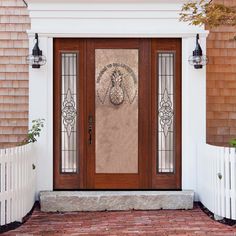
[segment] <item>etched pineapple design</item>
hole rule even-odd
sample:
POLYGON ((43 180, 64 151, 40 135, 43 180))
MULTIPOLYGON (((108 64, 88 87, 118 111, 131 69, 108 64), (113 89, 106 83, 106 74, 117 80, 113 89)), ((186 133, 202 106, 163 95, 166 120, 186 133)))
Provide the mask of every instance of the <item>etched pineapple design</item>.
POLYGON ((115 105, 120 105, 124 100, 124 92, 122 87, 122 83, 123 77, 122 79, 122 74, 119 70, 115 69, 111 76, 112 87, 111 85, 109 96, 110 96, 110 102, 115 105))

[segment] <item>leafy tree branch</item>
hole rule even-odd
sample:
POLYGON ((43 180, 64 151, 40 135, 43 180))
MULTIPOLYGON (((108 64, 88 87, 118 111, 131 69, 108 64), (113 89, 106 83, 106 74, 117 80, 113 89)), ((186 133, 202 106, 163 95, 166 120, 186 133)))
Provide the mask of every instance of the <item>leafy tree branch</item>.
POLYGON ((193 0, 195 1, 189 1, 183 5, 180 15, 180 21, 187 22, 192 25, 206 25, 210 28, 217 27, 222 25, 235 26, 236 24, 236 6, 227 6, 223 4, 218 4, 213 2, 215 1, 211 0, 197 0, 199 1, 193 0))

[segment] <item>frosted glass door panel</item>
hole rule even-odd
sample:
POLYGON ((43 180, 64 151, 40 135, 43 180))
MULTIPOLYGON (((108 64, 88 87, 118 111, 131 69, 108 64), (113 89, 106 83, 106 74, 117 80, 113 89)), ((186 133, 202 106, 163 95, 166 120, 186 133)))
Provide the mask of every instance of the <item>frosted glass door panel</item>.
POLYGON ((138 173, 138 55, 139 53, 137 49, 96 49, 95 54, 95 68, 96 72, 95 77, 96 104, 95 111, 95 129, 96 149, 95 153, 96 157, 96 173, 138 173))

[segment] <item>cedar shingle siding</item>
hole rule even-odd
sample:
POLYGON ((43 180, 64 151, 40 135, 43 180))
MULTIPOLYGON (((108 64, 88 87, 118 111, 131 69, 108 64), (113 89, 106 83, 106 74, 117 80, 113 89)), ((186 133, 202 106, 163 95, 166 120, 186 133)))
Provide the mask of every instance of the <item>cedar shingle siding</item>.
POLYGON ((16 144, 24 139, 28 128, 28 67, 25 62, 25 58, 28 53, 28 37, 25 31, 30 28, 30 22, 27 9, 22 0, 0 0, 0 148, 16 145, 16 144))
MULTIPOLYGON (((23 140, 27 131, 28 115, 28 67, 25 62, 25 57, 28 53, 28 42, 26 30, 30 28, 30 23, 27 10, 22 0, 0 0, 0 147, 12 146, 23 140)), ((209 57, 209 64, 207 67, 207 142, 222 145, 227 144, 230 138, 236 137, 236 41, 231 40, 236 34, 236 27, 220 27, 211 31, 207 41, 207 53, 209 57)), ((236 0, 217 0, 217 2, 236 5, 236 0)))
MULTIPOLYGON (((236 41, 232 39, 236 34, 236 27, 222 26, 211 31, 208 37, 207 44, 207 54, 209 57, 209 63, 207 67, 207 142, 219 145, 227 145, 231 137, 232 138, 236 138, 236 41)), ((231 5, 236 5, 236 0, 215 0, 215 2, 231 5)))

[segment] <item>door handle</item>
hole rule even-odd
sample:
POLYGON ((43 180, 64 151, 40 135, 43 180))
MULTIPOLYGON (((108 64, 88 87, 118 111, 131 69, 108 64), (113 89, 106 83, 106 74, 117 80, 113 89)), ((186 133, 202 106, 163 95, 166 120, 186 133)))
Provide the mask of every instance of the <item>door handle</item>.
POLYGON ((93 116, 90 114, 88 118, 88 126, 89 140, 88 139, 89 144, 92 144, 92 138, 93 124, 93 116))
POLYGON ((89 127, 89 144, 92 144, 92 128, 89 127))

